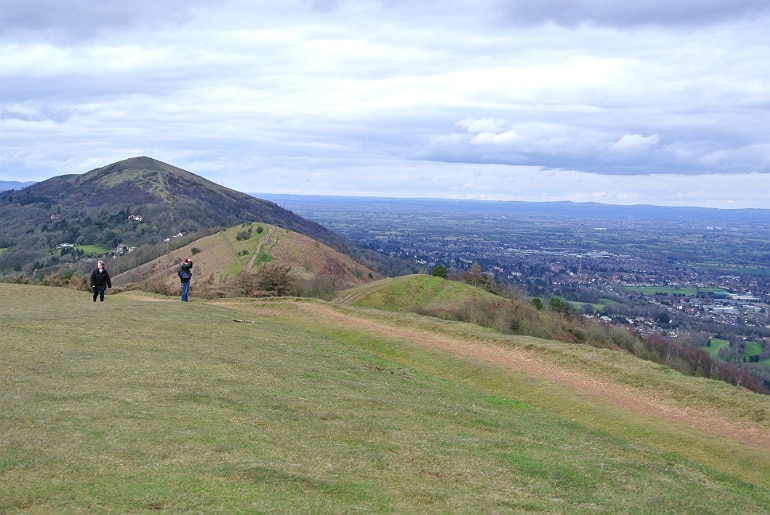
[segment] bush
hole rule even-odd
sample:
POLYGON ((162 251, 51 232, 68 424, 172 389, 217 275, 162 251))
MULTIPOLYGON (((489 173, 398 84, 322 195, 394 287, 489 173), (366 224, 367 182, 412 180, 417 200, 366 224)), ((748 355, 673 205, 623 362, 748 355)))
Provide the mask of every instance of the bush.
POLYGON ((441 265, 437 265, 432 269, 431 274, 432 276, 446 279, 448 276, 449 271, 448 270, 445 266, 441 265))
POLYGON ((146 280, 140 284, 140 290, 167 296, 175 296, 181 293, 180 286, 170 284, 161 279, 154 279, 152 280, 146 280))
POLYGON ((278 263, 268 263, 263 265, 254 273, 242 271, 228 281, 228 290, 234 292, 237 296, 254 297, 295 295, 294 280, 290 274, 292 267, 278 263))

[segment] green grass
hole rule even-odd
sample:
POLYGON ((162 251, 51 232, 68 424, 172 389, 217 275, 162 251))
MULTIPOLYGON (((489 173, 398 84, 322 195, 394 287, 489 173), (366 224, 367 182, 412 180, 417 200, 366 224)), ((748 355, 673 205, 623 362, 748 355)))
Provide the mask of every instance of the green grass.
POLYGON ((250 263, 257 248, 261 244, 258 256, 254 260, 253 269, 258 268, 260 264, 271 261, 270 253, 277 242, 274 238, 269 238, 265 225, 257 222, 241 224, 228 228, 220 233, 237 257, 237 261, 225 270, 227 274, 233 275, 242 270, 250 263), (240 240, 237 238, 238 234, 248 230, 251 229, 251 233, 249 238, 240 240), (257 231, 261 227, 263 232, 257 231))
MULTIPOLYGON (((711 341, 711 346, 702 346, 701 349, 707 351, 714 359, 720 359, 718 354, 720 349, 730 346, 727 340, 712 338, 711 341)), ((747 361, 752 356, 761 354, 763 349, 759 342, 751 341, 746 341, 744 357, 747 361)), ((766 360, 761 360, 760 363, 770 363, 770 359, 766 360)))
MULTIPOLYGON (((88 292, 0 283, 1 373, 0 409, 0 513, 129 512, 430 513, 496 513, 534 511, 564 513, 761 513, 770 511, 770 452, 621 411, 542 380, 486 363, 424 348, 417 342, 356 329, 333 317, 314 319, 302 315, 301 301, 227 301, 228 306, 198 301, 188 303, 137 293, 109 294, 104 303, 93 303, 88 292)), ((717 382, 691 380, 646 364, 634 374, 626 355, 615 364, 607 351, 529 339, 502 338, 481 329, 408 315, 329 307, 329 312, 369 318, 372 323, 416 328, 476 340, 521 344, 564 365, 590 369, 609 380, 639 381, 663 394, 690 396, 720 412, 751 407, 763 414, 770 405, 767 399, 717 382)))
POLYGON ((748 360, 749 357, 761 354, 763 349, 761 343, 754 341, 747 341, 745 345, 745 358, 748 360))
POLYGON ((710 354, 714 359, 719 359, 718 353, 720 349, 724 348, 729 346, 729 341, 725 340, 713 338, 712 337, 710 346, 702 346, 701 348, 710 354))
POLYGON ((376 309, 394 311, 405 311, 428 310, 445 304, 457 305, 470 297, 486 296, 492 298, 493 294, 484 291, 456 281, 451 281, 426 275, 410 275, 379 281, 345 291, 339 302, 355 306, 362 306, 376 309))
POLYGON ((93 245, 78 245, 77 248, 83 251, 86 257, 96 257, 103 256, 111 250, 104 247, 93 245))
POLYGON ((658 294, 669 295, 694 296, 698 293, 712 292, 714 293, 727 291, 719 288, 697 288, 693 287, 683 288, 675 288, 656 286, 626 286, 622 288, 627 291, 631 291, 640 293, 644 295, 650 296, 658 294))

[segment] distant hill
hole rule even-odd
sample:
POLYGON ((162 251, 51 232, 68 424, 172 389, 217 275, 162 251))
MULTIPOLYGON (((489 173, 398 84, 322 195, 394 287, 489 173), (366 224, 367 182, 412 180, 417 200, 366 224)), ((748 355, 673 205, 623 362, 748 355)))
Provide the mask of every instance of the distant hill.
POLYGON ((342 248, 349 244, 339 236, 317 223, 309 221, 273 203, 219 185, 184 170, 148 157, 135 157, 78 175, 64 175, 34 184, 20 191, 7 191, 0 194, 0 274, 44 269, 78 257, 67 253, 67 249, 57 250, 57 246, 63 244, 89 245, 112 250, 119 244, 134 246, 156 244, 175 235, 210 231, 244 222, 257 221, 295 231, 332 246, 342 248))
POLYGON ((711 224, 737 222, 767 223, 770 218, 770 209, 745 208, 741 209, 727 209, 692 207, 673 207, 649 205, 622 205, 581 202, 558 201, 550 202, 501 201, 464 199, 414 198, 327 196, 254 193, 255 196, 273 201, 304 216, 314 215, 323 224, 327 213, 337 211, 403 213, 456 213, 491 216, 511 216, 539 218, 573 218, 599 220, 603 219, 668 220, 707 221, 711 224))
MULTIPOLYGON (((193 259, 194 285, 194 295, 212 297, 234 295, 239 292, 223 290, 224 285, 234 280, 240 272, 256 273, 264 263, 279 264, 290 269, 289 276, 300 289, 323 288, 333 291, 356 287, 380 278, 379 274, 363 266, 352 258, 302 234, 272 225, 257 223, 245 223, 228 228, 194 241, 183 247, 114 276, 112 284, 118 288, 135 288, 176 293, 179 288, 179 279, 175 276, 180 264, 185 258, 193 259)), ((122 259, 130 261, 131 255, 122 259)))
POLYGON ((0 192, 4 191, 13 190, 19 190, 24 188, 36 183, 33 181, 26 182, 10 181, 0 181, 0 192))

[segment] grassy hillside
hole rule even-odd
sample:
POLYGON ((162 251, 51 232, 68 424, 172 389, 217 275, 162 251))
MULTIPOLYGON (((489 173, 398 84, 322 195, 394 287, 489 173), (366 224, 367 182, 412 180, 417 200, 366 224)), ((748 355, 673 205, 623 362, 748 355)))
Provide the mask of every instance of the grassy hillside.
POLYGON ((387 279, 342 292, 334 301, 348 305, 386 310, 409 312, 438 314, 449 309, 453 309, 469 300, 480 297, 494 297, 492 293, 454 281, 449 281, 425 275, 409 275, 387 279))
POLYGON ((133 288, 170 293, 179 289, 179 281, 176 274, 180 264, 186 257, 192 259, 194 276, 193 287, 198 296, 215 297, 235 293, 222 290, 229 281, 233 281, 240 272, 255 273, 264 263, 278 263, 291 269, 290 274, 294 282, 301 285, 318 285, 322 282, 328 290, 348 288, 361 285, 379 276, 348 256, 336 251, 321 243, 298 233, 264 223, 243 223, 200 239, 149 262, 115 276, 114 285, 120 288, 133 288))
POLYGON ((524 337, 504 336, 473 326, 409 314, 359 308, 316 300, 280 299, 226 299, 188 302, 137 292, 109 294, 104 303, 93 303, 87 293, 61 288, 0 284, 1 353, 0 428, 0 513, 91 512, 298 512, 495 513, 533 511, 584 513, 766 513, 770 511, 770 398, 717 382, 688 378, 621 353, 524 337))
MULTIPOLYGON (((345 304, 384 310, 410 312, 451 320, 466 322, 494 329, 505 334, 524 335, 628 352, 640 358, 667 366, 686 375, 716 379, 744 387, 752 391, 770 395, 770 391, 761 381, 761 376, 755 377, 747 371, 730 363, 715 359, 705 352, 672 339, 666 339, 656 335, 643 335, 622 326, 605 324, 562 308, 564 303, 550 302, 548 306, 536 307, 531 302, 519 297, 505 298, 466 284, 420 274, 378 281, 340 293, 335 301, 345 304)), ((747 342, 747 353, 759 354, 759 345, 753 347, 747 342)))

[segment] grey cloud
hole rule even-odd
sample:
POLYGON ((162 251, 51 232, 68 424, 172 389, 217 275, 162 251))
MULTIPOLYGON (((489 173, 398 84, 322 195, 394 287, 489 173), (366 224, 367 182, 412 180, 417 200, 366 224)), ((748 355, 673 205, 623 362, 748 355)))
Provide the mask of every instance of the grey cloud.
POLYGON ((27 111, 8 109, 0 109, 0 120, 16 120, 30 122, 52 121, 58 123, 63 123, 67 121, 72 113, 68 110, 51 107, 43 107, 38 109, 27 111))
POLYGON ((539 0, 535 2, 520 0, 497 0, 498 6, 505 21, 512 24, 551 23, 571 27, 585 24, 590 25, 623 27, 642 26, 688 26, 717 23, 770 13, 770 4, 765 0, 685 0, 678 1, 664 0, 578 0, 567 2, 560 0, 539 0))
POLYGON ((309 0, 310 5, 313 10, 323 12, 329 12, 336 9, 340 5, 340 0, 309 0))
POLYGON ((130 2, 94 2, 87 0, 72 0, 65 2, 57 0, 0 0, 0 40, 12 38, 17 40, 22 39, 48 40, 58 42, 76 42, 90 39, 99 34, 135 27, 155 27, 180 23, 188 19, 192 10, 198 5, 205 5, 204 0, 134 0, 130 2))

